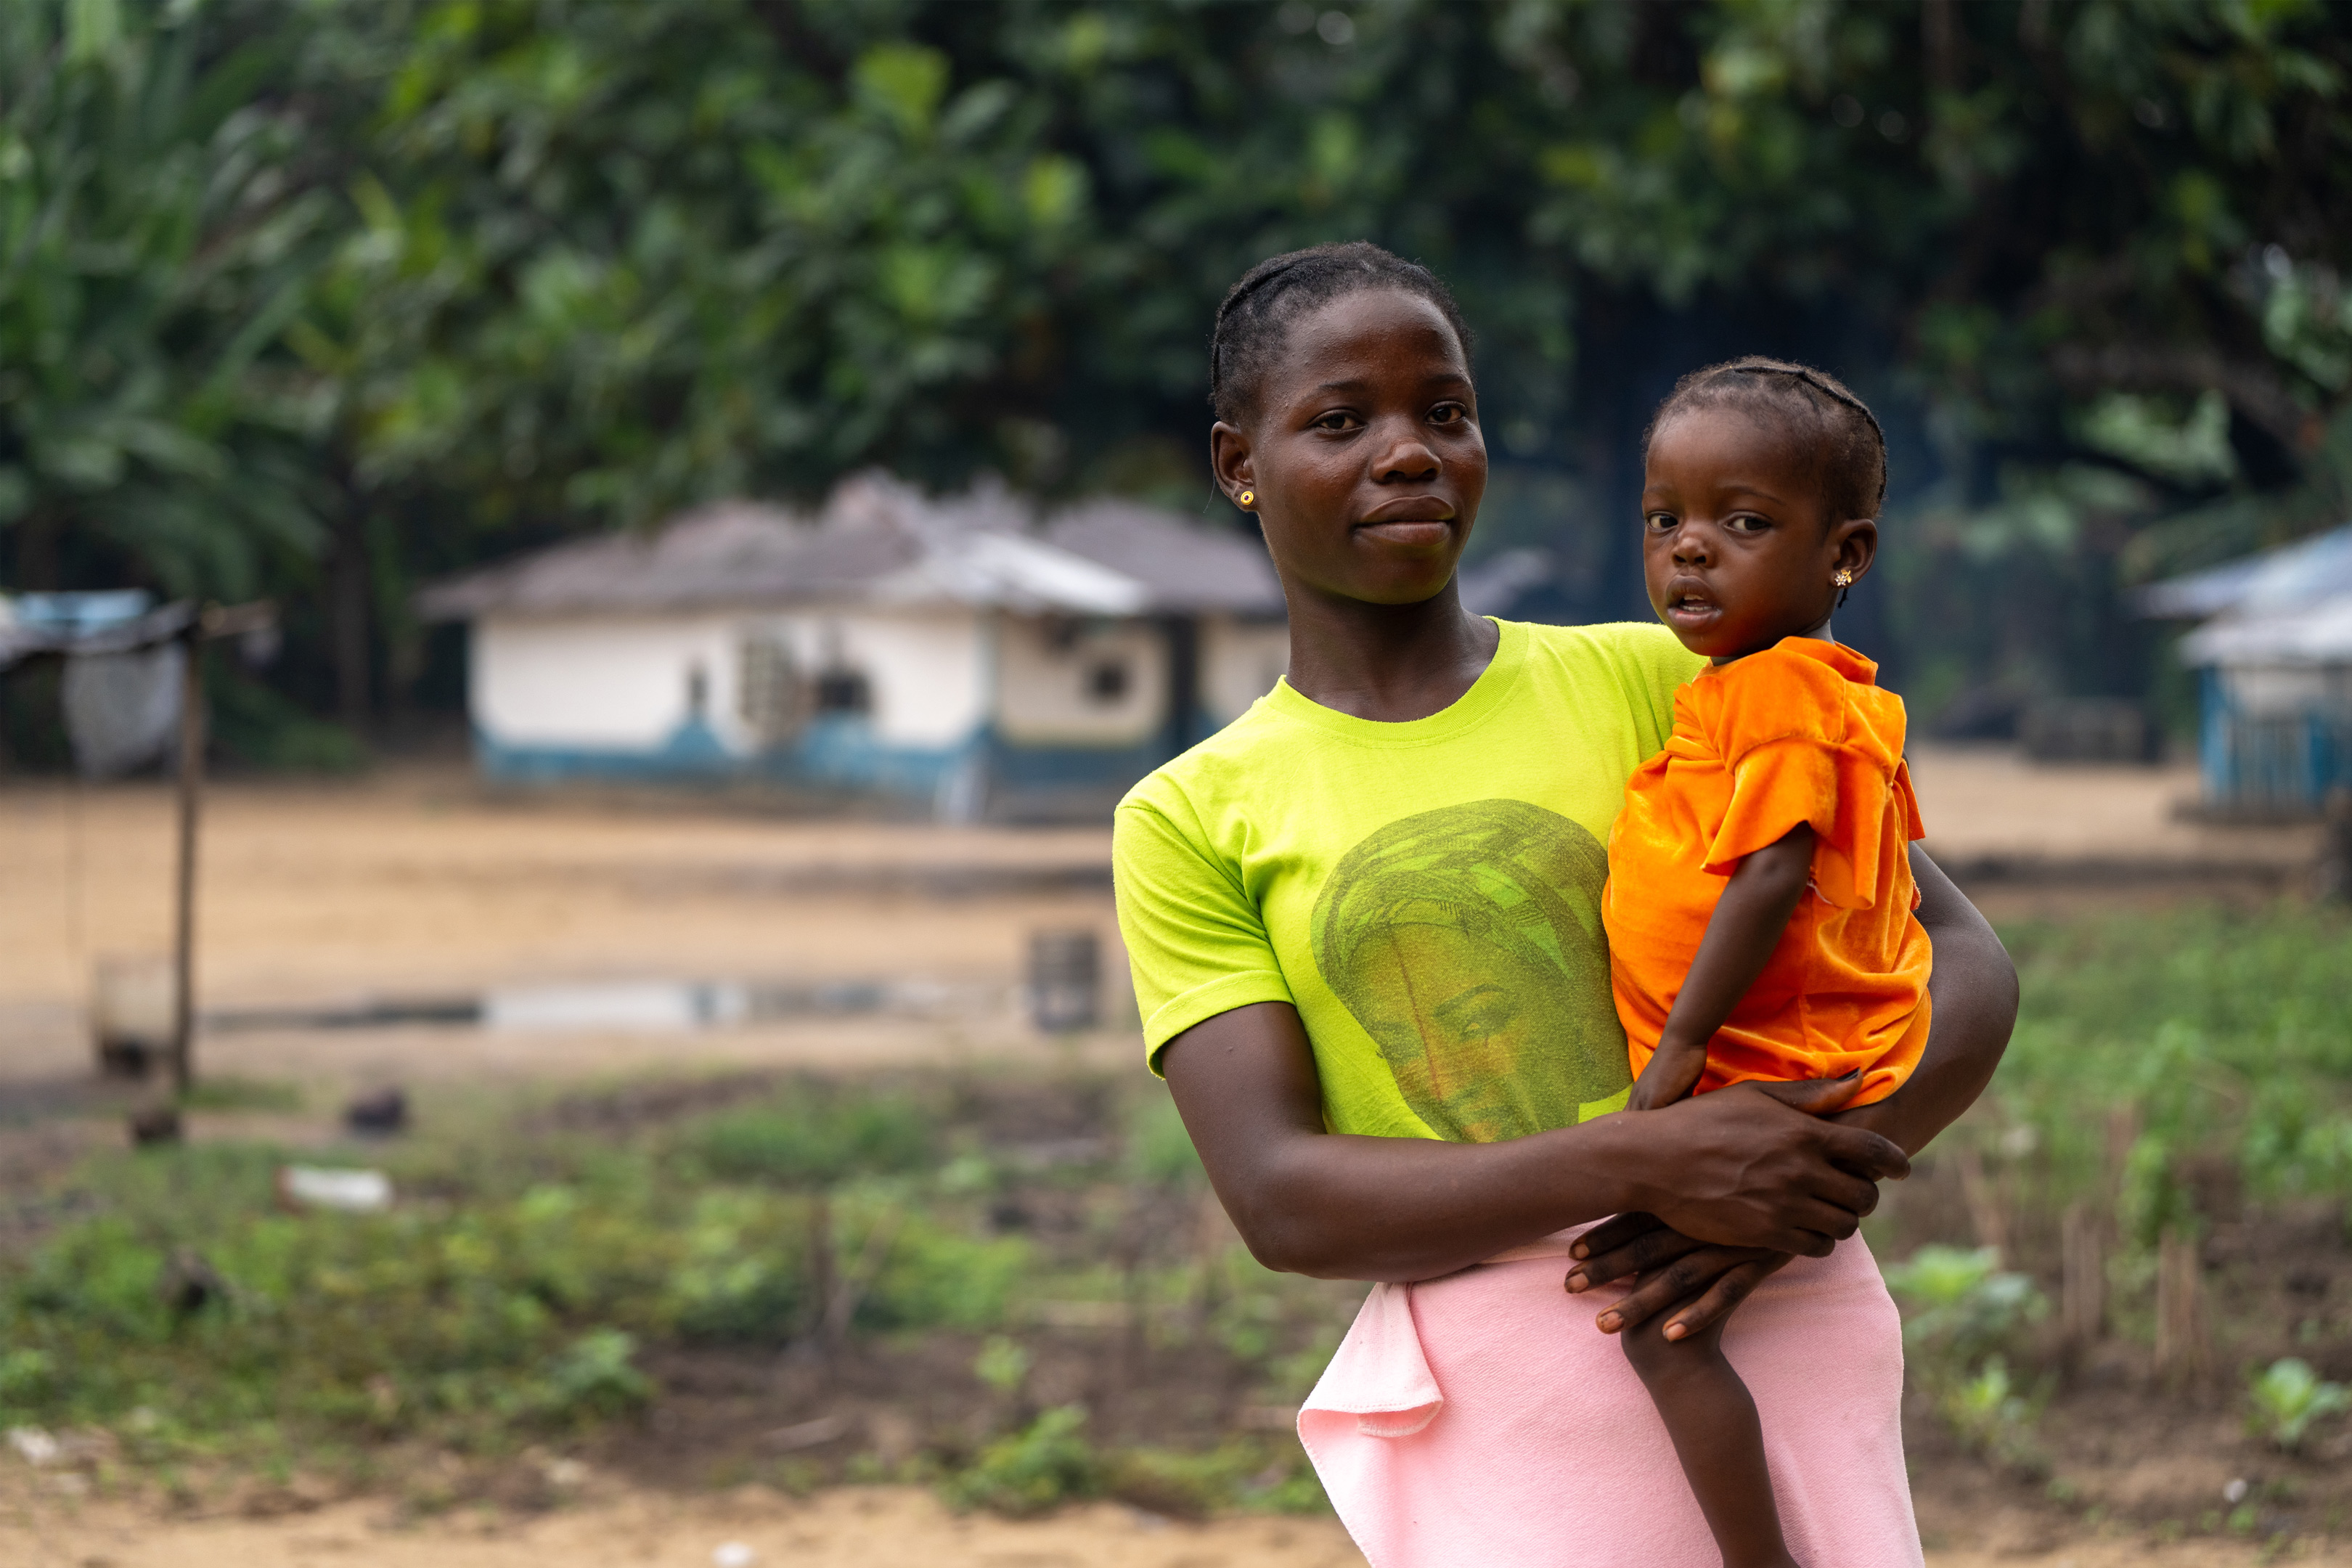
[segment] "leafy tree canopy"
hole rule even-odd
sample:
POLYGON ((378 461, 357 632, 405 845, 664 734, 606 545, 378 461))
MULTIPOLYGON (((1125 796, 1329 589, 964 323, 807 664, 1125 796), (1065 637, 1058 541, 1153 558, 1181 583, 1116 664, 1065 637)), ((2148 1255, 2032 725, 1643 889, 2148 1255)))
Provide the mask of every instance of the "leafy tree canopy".
POLYGON ((23 0, 0 14, 0 509, 13 586, 134 576, 173 591, 321 593, 331 557, 365 570, 369 629, 397 688, 419 668, 405 600, 417 577, 573 527, 641 525, 719 493, 808 494, 871 462, 944 484, 987 467, 1047 492, 1112 488, 1202 503, 1205 325, 1224 285, 1263 254, 1322 238, 1367 237, 1430 262, 1456 284, 1477 331, 1490 443, 1501 460, 1487 542, 1543 545, 1559 563, 1561 614, 1633 613, 1633 437, 1671 378, 1704 360, 1756 349, 1827 363, 1883 406, 1895 444, 1890 561, 1861 624, 1929 707, 1972 686, 2141 690, 2153 667, 2147 635, 2116 609, 2120 584, 2341 520, 2352 485, 2352 300, 2341 280, 2352 193, 2352 26, 2321 0, 1553 0, 1109 5, 1045 0, 23 0))

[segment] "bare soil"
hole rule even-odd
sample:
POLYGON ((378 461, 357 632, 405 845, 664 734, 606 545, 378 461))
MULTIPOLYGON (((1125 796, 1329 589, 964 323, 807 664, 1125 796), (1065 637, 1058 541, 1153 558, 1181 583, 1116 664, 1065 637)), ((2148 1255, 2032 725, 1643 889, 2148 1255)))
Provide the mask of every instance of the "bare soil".
MULTIPOLYGON (((121 1501, 19 1496, 0 1506, 0 1559, 23 1568, 327 1568, 342 1563, 388 1568, 710 1568, 790 1563, 799 1568, 1354 1568, 1364 1561, 1335 1520, 1252 1519, 1184 1522, 1112 1503, 1078 1508, 1034 1522, 953 1514, 919 1488, 837 1488, 798 1498, 755 1486, 690 1497, 639 1488, 593 1470, 579 1477, 571 1500, 542 1511, 470 1507, 423 1518, 381 1499, 310 1500, 254 1493, 230 1506, 173 1510, 121 1501)), ((1929 1568, 2242 1568, 2283 1561, 2343 1568, 2352 1553, 2308 1540, 2280 1551, 2237 1540, 2151 1541, 2137 1532, 2088 1531, 2063 1542, 2018 1533, 1980 1547, 1928 1550, 1929 1568)))

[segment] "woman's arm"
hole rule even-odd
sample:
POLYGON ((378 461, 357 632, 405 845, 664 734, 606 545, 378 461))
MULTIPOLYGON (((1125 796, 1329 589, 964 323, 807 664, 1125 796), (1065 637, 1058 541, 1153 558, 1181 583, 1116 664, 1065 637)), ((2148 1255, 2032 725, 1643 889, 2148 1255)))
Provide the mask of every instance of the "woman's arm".
POLYGON ((2014 965, 1990 925, 1918 845, 1910 847, 1910 865, 1922 896, 1916 915, 1930 937, 1933 952, 1929 992, 1933 1009, 1930 1037, 1912 1075, 1895 1095, 1872 1105, 1837 1113, 1839 1121, 1880 1131, 1912 1154, 1920 1151, 1979 1098, 2003 1056, 2017 1017, 2020 992, 2014 965))
POLYGON ((1276 1269, 1323 1277, 1392 1280, 1433 1279, 1571 1225, 1634 1208, 1658 1214, 1685 1233, 1721 1243, 1820 1257, 1853 1230, 1875 1202, 1875 1182, 1908 1170, 1901 1150, 1872 1130, 1842 1125, 1792 1106, 1827 1110, 1853 1085, 1742 1086, 1654 1111, 1607 1116, 1574 1127, 1487 1145, 1327 1132, 1312 1053, 1294 1007, 1262 1002, 1215 1016, 1175 1037, 1162 1054, 1164 1076, 1221 1200, 1256 1258, 1276 1269))
MULTIPOLYGON (((1934 1019, 1922 1059, 1902 1089, 1884 1101, 1834 1115, 1837 1122, 1875 1130, 1915 1154, 1973 1103, 1990 1080, 2006 1048, 2019 1005, 2014 967, 1990 925, 1916 844, 1910 847, 1910 863, 1922 896, 1917 914, 1935 949, 1929 987, 1934 1019)), ((1568 1277, 1572 1292, 1638 1273, 1640 1282, 1603 1320, 1604 1330, 1642 1322, 1660 1311, 1675 1310, 1675 1321, 1692 1332, 1727 1313, 1788 1258, 1786 1253, 1762 1254, 1699 1242, 1650 1215, 1631 1213, 1580 1240, 1588 1256, 1568 1277)))

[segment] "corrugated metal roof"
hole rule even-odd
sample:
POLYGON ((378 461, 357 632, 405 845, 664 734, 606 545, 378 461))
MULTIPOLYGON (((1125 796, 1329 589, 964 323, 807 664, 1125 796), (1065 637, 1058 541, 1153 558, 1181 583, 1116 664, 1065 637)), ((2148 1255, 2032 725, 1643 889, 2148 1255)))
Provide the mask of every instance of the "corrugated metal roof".
POLYGON ((957 604, 1087 616, 1218 609, 1261 614, 1279 613, 1281 592, 1261 547, 1237 535, 1200 530, 1172 512, 1125 501, 1099 500, 1066 510, 1037 531, 1034 505, 999 485, 982 485, 961 496, 935 499, 887 476, 868 473, 843 482, 815 519, 758 502, 731 501, 686 513, 653 535, 602 535, 568 542, 430 586, 418 598, 428 619, 467 619, 490 613, 531 615, 814 604, 957 604))
POLYGON ((2243 610, 2213 619, 2181 640, 2180 657, 2188 664, 2327 666, 2352 664, 2352 592, 2346 592, 2291 609, 2243 610))
POLYGON ((1196 527, 1176 513, 1121 500, 1103 499, 1079 503, 1055 515, 1043 532, 1047 542, 1150 584, 1154 608, 1182 611, 1222 611, 1248 615, 1278 615, 1285 607, 1279 582, 1263 543, 1234 530, 1196 527))
POLYGON ((2229 612, 2252 613, 2298 609, 2340 594, 2352 594, 2352 524, 2273 550, 2142 588, 2137 595, 2140 614, 2156 618, 2201 618, 2229 612))

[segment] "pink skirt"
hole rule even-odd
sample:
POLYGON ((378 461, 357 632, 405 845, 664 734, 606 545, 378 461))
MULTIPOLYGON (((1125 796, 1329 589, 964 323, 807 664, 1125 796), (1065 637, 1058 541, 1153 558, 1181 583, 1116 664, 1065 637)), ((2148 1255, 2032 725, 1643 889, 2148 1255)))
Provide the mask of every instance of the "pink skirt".
MULTIPOLYGON (((1297 1430, 1342 1521, 1374 1568, 1717 1568, 1720 1560, 1655 1409, 1616 1341, 1594 1328, 1597 1313, 1624 1292, 1614 1285, 1571 1297, 1563 1290, 1567 1244, 1583 1226, 1451 1277, 1409 1287, 1377 1285, 1300 1415, 1297 1430)), ((1736 1312, 1724 1348, 1756 1398, 1785 1536, 1804 1568, 1916 1568, 1922 1563, 1898 1424, 1903 1369, 1898 1316, 1866 1245, 1857 1236, 1823 1259, 1797 1259, 1766 1281, 1736 1312)))

